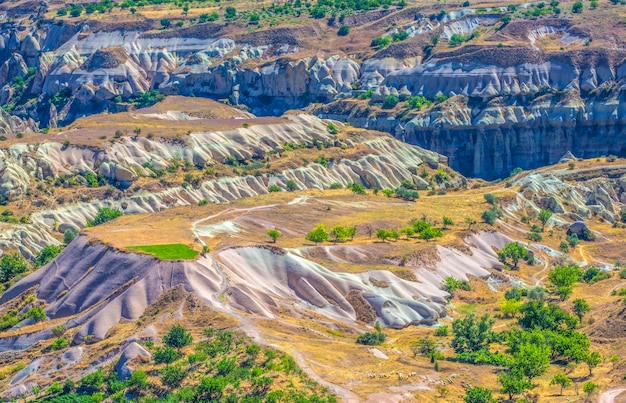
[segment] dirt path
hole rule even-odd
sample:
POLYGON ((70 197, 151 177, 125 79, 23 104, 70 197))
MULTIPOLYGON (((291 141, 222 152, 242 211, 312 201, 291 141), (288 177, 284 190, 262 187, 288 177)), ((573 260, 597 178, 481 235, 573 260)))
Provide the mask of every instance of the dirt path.
POLYGON ((358 403, 361 401, 355 393, 339 385, 328 381, 319 376, 310 366, 300 353, 290 348, 290 352, 294 357, 296 362, 301 369, 310 377, 323 386, 327 387, 332 393, 341 398, 343 403, 358 403))
POLYGON ((603 392, 598 399, 598 403, 616 403, 616 398, 623 393, 626 392, 626 387, 619 387, 603 392))

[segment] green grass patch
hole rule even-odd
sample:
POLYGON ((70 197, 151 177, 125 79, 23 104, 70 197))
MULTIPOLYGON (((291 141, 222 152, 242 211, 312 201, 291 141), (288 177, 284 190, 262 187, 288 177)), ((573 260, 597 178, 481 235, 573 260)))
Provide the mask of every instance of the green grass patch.
POLYGON ((476 304, 464 304, 466 305, 462 305, 458 306, 456 310, 460 313, 465 314, 463 315, 468 315, 474 312, 477 306, 476 304))
POLYGON ((200 253, 183 244, 165 244, 161 245, 133 246, 128 247, 129 249, 141 251, 151 254, 162 260, 186 260, 193 259, 200 253))

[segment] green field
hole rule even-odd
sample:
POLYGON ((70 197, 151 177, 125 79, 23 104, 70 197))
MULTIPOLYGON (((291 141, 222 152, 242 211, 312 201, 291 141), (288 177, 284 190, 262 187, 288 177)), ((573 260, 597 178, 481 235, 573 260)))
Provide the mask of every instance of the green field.
POLYGON ((127 247, 133 250, 142 251, 153 255, 162 260, 187 260, 194 259, 198 254, 198 252, 183 244, 165 244, 161 245, 132 246, 127 247))

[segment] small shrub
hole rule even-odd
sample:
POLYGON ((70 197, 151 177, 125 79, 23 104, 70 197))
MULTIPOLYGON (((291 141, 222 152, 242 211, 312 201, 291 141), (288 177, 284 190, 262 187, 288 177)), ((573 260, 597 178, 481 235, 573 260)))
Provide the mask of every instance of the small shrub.
POLYGON ((490 193, 486 193, 488 194, 484 194, 484 198, 487 202, 488 203, 494 205, 498 204, 498 198, 494 195, 490 193))
POLYGON ((60 337, 59 337, 52 342, 51 346, 52 350, 60 350, 65 348, 69 346, 69 341, 64 338, 60 337))
POLYGON ((449 329, 448 325, 443 325, 435 329, 434 334, 435 336, 440 337, 445 337, 449 335, 449 329))
POLYGON ((398 104, 399 100, 398 96, 394 95, 388 95, 384 100, 382 104, 382 108, 385 109, 392 109, 398 104))
POLYGON ((337 36, 347 36, 350 32, 350 27, 345 25, 340 27, 337 34, 339 35, 337 36))

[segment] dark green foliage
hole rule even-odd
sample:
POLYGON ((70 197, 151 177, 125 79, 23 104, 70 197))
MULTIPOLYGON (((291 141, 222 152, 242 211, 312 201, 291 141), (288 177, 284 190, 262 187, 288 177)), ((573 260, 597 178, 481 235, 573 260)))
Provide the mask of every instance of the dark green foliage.
POLYGON ((16 276, 25 272, 29 270, 29 265, 25 258, 18 252, 13 253, 4 255, 0 260, 0 282, 6 282, 10 280, 16 276))
POLYGON ((566 329, 574 329, 578 323, 577 319, 561 309, 557 304, 545 303, 542 301, 534 301, 532 300, 522 306, 521 311, 522 315, 518 322, 523 329, 539 329, 556 331, 566 329))
POLYGON ((575 283, 580 281, 583 277, 582 269, 576 265, 567 265, 563 266, 557 266, 547 275, 552 285, 552 291, 559 296, 562 301, 566 300, 571 294, 575 283))
POLYGON ((502 217, 503 215, 502 211, 497 207, 495 206, 488 210, 485 210, 481 216, 482 219, 487 223, 491 225, 493 225, 497 219, 502 217))
POLYGON ((392 37, 393 42, 400 42, 405 40, 409 38, 409 34, 405 31, 400 31, 398 32, 393 34, 392 37))
POLYGON ((581 13, 583 10, 583 6, 582 2, 578 1, 579 2, 575 2, 572 7, 572 12, 575 13, 581 13))
POLYGON ((236 18, 237 16, 237 12, 235 8, 233 7, 226 7, 225 12, 225 17, 227 20, 231 20, 236 18))
POLYGON ((38 255, 35 261, 35 267, 42 267, 54 259, 63 249, 61 246, 53 245, 49 245, 44 247, 38 255))
POLYGON ((279 192, 283 189, 279 186, 275 185, 270 185, 268 188, 268 192, 272 193, 275 192, 279 192))
POLYGON ((506 300, 510 300, 521 301, 524 296, 527 295, 527 289, 514 288, 506 291, 504 296, 506 300))
POLYGON ((67 245, 73 241, 76 237, 76 233, 71 229, 69 229, 65 231, 64 236, 64 243, 67 245))
POLYGON ((466 394, 464 398, 464 403, 492 403, 496 401, 493 397, 492 391, 486 388, 480 387, 473 387, 466 390, 466 394))
POLYGON ((486 193, 488 194, 484 194, 484 198, 489 204, 496 205, 498 204, 498 198, 494 195, 490 193, 486 193))
POLYGON ((599 281, 611 278, 611 272, 604 272, 594 266, 589 266, 585 271, 582 276, 582 281, 588 283, 592 284, 599 281))
POLYGON ((366 192, 365 188, 362 184, 354 182, 350 186, 350 188, 353 193, 360 194, 365 194, 366 192))
POLYGON ((350 27, 345 25, 340 27, 337 34, 339 35, 337 36, 347 36, 350 32, 350 27))
POLYGON ((573 302, 573 308, 572 308, 575 315, 579 318, 579 322, 582 324, 583 316, 591 310, 589 304, 583 299, 575 299, 573 302))
POLYGON ((371 46, 376 47, 383 48, 387 46, 391 43, 391 39, 388 35, 383 37, 375 38, 371 41, 371 46))
POLYGON ((287 190, 290 191, 294 191, 298 189, 298 185, 297 184, 294 180, 290 179, 285 184, 287 190))
POLYGON ((98 370, 86 376, 81 379, 81 388, 86 390, 92 392, 100 391, 102 389, 105 379, 105 375, 102 368, 99 368, 98 370))
POLYGON ((498 257, 499 261, 510 267, 511 269, 516 270, 518 267, 519 260, 523 259, 528 255, 528 250, 522 246, 519 242, 508 242, 502 249, 498 251, 498 257))
POLYGON ((172 365, 164 368, 161 372, 161 377, 164 384, 170 387, 178 387, 182 382, 187 375, 188 371, 183 369, 181 365, 172 365))
POLYGON ((424 105, 428 106, 432 106, 432 101, 431 101, 426 98, 422 96, 409 96, 406 102, 406 106, 410 109, 415 109, 420 110, 424 105))
POLYGON ((487 313, 480 318, 476 318, 476 314, 472 313, 461 319, 457 319, 453 321, 452 326, 454 336, 451 345, 457 353, 464 352, 488 351, 489 347, 495 336, 492 330, 493 323, 495 322, 487 313))
POLYGON ((383 343, 386 339, 386 335, 383 333, 379 323, 377 321, 375 327, 375 332, 366 332, 358 336, 356 340, 357 344, 372 345, 379 345, 383 343))
POLYGON ((398 104, 399 100, 398 96, 394 95, 389 95, 383 100, 382 107, 384 109, 392 109, 398 104))
POLYGON ((400 186, 394 190, 395 194, 399 197, 405 200, 409 201, 413 201, 419 198, 419 193, 415 190, 410 190, 403 186, 400 186))
POLYGON ((169 347, 157 347, 153 353, 152 357, 156 364, 160 364, 162 363, 169 364, 179 359, 181 354, 174 349, 175 348, 169 347))
POLYGON ((151 106, 165 99, 165 96, 156 90, 152 90, 145 92, 136 98, 130 98, 130 102, 134 104, 139 108, 143 108, 151 106))
POLYGON ((114 208, 106 208, 106 207, 98 210, 96 215, 93 220, 89 220, 87 223, 87 227, 91 227, 94 226, 99 225, 112 220, 123 215, 123 213, 120 209, 114 208))
POLYGON ((184 327, 180 325, 174 325, 164 337, 163 340, 164 344, 168 347, 175 348, 179 350, 184 347, 191 344, 194 341, 190 333, 186 331, 184 327))
POLYGON ((509 400, 513 400, 514 395, 522 394, 524 391, 532 389, 532 383, 528 380, 518 371, 508 371, 500 374, 498 378, 498 382, 502 385, 501 392, 509 395, 509 400))

